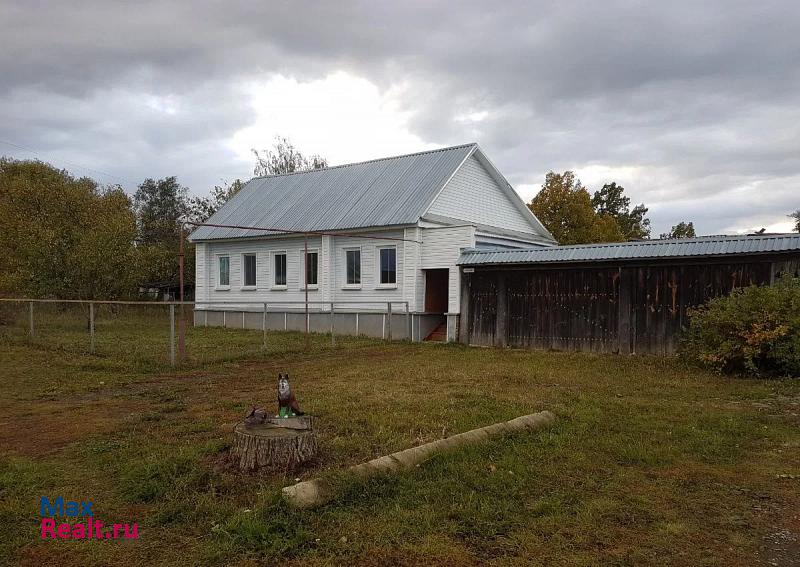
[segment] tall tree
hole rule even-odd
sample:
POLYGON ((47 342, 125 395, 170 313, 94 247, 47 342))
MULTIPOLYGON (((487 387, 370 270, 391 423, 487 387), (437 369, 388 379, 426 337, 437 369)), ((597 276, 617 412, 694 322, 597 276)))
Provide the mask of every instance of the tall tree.
POLYGON ((592 205, 598 214, 611 216, 616 220, 623 235, 628 240, 650 238, 650 221, 646 216, 648 209, 644 204, 639 204, 630 210, 630 198, 624 195, 624 187, 613 182, 603 186, 600 190, 595 192, 592 198, 592 205))
POLYGON ((794 229, 795 231, 800 232, 800 209, 789 215, 789 216, 795 220, 795 225, 794 229))
MULTIPOLYGON (((145 179, 134 195, 138 234, 137 241, 138 270, 140 283, 162 283, 177 284, 179 280, 178 258, 182 225, 189 218, 190 206, 187 188, 180 185, 174 175, 159 180, 145 179)), ((185 283, 194 282, 194 247, 185 242, 185 283)))
POLYGON ((616 242, 625 239, 615 219, 607 214, 597 214, 592 205, 592 200, 588 192, 575 177, 573 172, 569 171, 559 174, 551 171, 547 175, 542 188, 528 206, 537 217, 553 235, 560 244, 577 244, 599 242, 616 242))
POLYGON ((694 230, 693 222, 687 222, 682 221, 675 225, 674 225, 668 233, 660 233, 660 239, 690 238, 696 237, 695 228, 694 230))
POLYGON ((179 184, 176 177, 172 176, 157 180, 150 178, 146 179, 139 186, 134 196, 134 202, 137 215, 138 240, 142 245, 158 244, 169 242, 176 242, 180 228, 180 224, 187 216, 189 211, 188 190, 179 184))
POLYGON ((102 188, 90 178, 75 178, 65 171, 39 161, 20 161, 2 158, 0 163, 0 292, 9 294, 70 299, 119 299, 135 292, 134 247, 136 224, 131 201, 119 187, 102 188))
POLYGON ((328 166, 327 160, 319 155, 314 155, 307 157, 287 139, 279 136, 275 141, 272 149, 265 149, 260 152, 256 149, 252 149, 256 159, 256 164, 254 170, 254 175, 258 176, 275 175, 315 169, 321 169, 328 166))

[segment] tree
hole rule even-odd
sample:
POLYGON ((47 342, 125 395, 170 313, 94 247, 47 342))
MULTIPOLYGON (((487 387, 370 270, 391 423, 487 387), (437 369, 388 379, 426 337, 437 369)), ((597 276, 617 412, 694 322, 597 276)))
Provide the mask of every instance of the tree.
POLYGON ((567 171, 562 174, 558 174, 551 171, 547 175, 542 188, 528 206, 561 245, 599 242, 617 242, 625 239, 615 219, 607 214, 597 214, 592 205, 592 200, 588 192, 575 177, 573 172, 567 171))
POLYGON ((794 229, 795 231, 800 232, 800 209, 789 215, 789 216, 795 220, 795 225, 794 229))
POLYGON ((65 171, 39 161, 20 161, 2 158, 0 164, 0 292, 17 295, 71 299, 116 299, 130 295, 135 291, 134 252, 136 222, 130 199, 119 187, 102 188, 90 178, 75 178, 65 171))
POLYGON ((692 238, 696 237, 695 229, 692 222, 687 223, 682 221, 673 226, 669 233, 660 233, 660 239, 692 238))
POLYGON ((190 200, 189 205, 189 220, 199 223, 205 222, 215 213, 232 197, 240 191, 244 184, 239 178, 230 183, 225 182, 220 186, 215 186, 208 197, 195 197, 190 200))
POLYGON ((649 209, 643 204, 637 205, 630 211, 630 198, 624 195, 624 188, 613 182, 603 186, 600 190, 595 192, 592 198, 592 205, 598 214, 611 216, 616 220, 622 234, 626 240, 650 238, 650 220, 645 217, 649 209))
POLYGON ((137 216, 138 242, 143 245, 158 244, 169 242, 177 242, 181 222, 186 219, 189 211, 188 190, 178 183, 176 177, 172 176, 157 181, 151 178, 146 179, 139 186, 134 196, 134 203, 137 216))
MULTIPOLYGON (((146 178, 134 194, 134 201, 137 218, 137 267, 139 283, 166 283, 177 284, 179 279, 178 258, 182 225, 189 217, 191 210, 187 189, 179 184, 175 176, 157 180, 146 178)), ((185 283, 194 282, 194 247, 185 242, 185 283)))
POLYGON ((313 155, 308 158, 287 139, 277 136, 272 149, 265 149, 260 153, 257 149, 252 149, 256 159, 256 164, 254 170, 254 175, 258 176, 275 175, 315 169, 327 168, 328 164, 326 159, 318 155, 313 155))

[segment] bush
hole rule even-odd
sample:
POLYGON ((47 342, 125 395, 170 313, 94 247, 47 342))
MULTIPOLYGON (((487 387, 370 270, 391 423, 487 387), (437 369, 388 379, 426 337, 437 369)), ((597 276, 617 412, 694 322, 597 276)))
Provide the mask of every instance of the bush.
POLYGON ((752 287, 737 289, 728 296, 713 299, 703 306, 689 311, 690 327, 682 339, 681 352, 687 358, 722 372, 756 375, 800 376, 800 278, 784 276, 772 286, 752 287))

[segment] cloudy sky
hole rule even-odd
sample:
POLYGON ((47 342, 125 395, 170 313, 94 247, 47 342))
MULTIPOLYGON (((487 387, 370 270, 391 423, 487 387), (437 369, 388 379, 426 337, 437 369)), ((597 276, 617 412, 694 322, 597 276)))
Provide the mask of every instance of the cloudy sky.
POLYGON ((296 2, 51 2, 0 0, 0 154, 23 158, 36 157, 106 183, 120 183, 131 192, 143 178, 175 175, 197 195, 223 180, 250 177, 254 165, 250 149, 269 147, 277 134, 289 137, 304 152, 322 154, 333 165, 476 140, 527 202, 537 192, 547 171, 573 169, 590 190, 612 180, 622 183, 634 201, 648 204, 656 235, 681 219, 694 221, 699 233, 741 232, 764 227, 774 232, 791 229, 786 214, 800 207, 800 7, 796 0, 655 2, 614 1, 594 2, 326 2, 314 6, 296 2))

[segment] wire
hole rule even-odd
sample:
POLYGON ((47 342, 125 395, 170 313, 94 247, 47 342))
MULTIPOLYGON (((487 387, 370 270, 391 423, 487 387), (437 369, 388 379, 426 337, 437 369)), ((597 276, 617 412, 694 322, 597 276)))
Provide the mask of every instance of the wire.
MULTIPOLYGON (((112 178, 137 186, 139 184, 129 179, 124 178, 99 170, 80 165, 63 159, 57 160, 75 168, 81 169, 112 178)), ((0 139, 0 143, 2 143, 31 153, 37 156, 42 156, 41 152, 35 150, 6 140, 0 139)))
POLYGON ((338 236, 379 240, 385 240, 411 242, 420 244, 421 242, 417 240, 394 237, 384 237, 368 235, 357 233, 336 232, 316 231, 315 230, 307 231, 296 230, 277 228, 271 228, 251 226, 231 225, 211 223, 202 223, 191 221, 185 223, 199 227, 204 226, 218 228, 227 228, 262 231, 286 234, 308 235, 331 236, 338 236))

